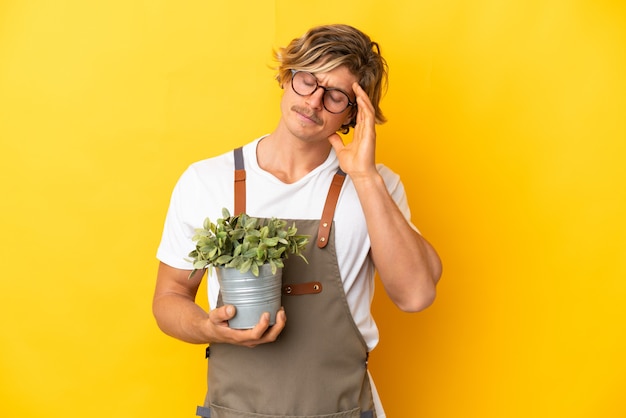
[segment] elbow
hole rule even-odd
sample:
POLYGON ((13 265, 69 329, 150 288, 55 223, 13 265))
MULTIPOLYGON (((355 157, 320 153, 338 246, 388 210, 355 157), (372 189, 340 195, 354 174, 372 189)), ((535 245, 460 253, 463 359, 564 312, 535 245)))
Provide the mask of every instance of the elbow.
POLYGON ((152 314, 155 321, 160 330, 163 331, 162 325, 161 322, 161 312, 158 306, 156 301, 153 301, 152 308, 152 314))
POLYGON ((396 305, 403 311, 409 313, 413 313, 422 311, 431 306, 435 301, 437 293, 436 288, 442 274, 442 264, 440 259, 437 254, 433 252, 428 269, 426 270, 416 278, 416 288, 411 292, 407 292, 406 297, 400 301, 396 301, 396 305))
POLYGON ((428 270, 416 275, 408 274, 402 278, 405 280, 399 280, 395 283, 404 283, 400 286, 386 285, 385 288, 392 301, 402 312, 413 313, 423 311, 434 303, 437 293, 436 289, 442 273, 441 263, 438 263, 428 270))
POLYGON ((154 318, 157 325, 161 331, 166 332, 166 328, 165 326, 167 315, 167 309, 160 297, 155 296, 152 303, 152 313, 154 318))
POLYGON ((431 289, 421 291, 416 293, 413 297, 400 301, 396 301, 396 304, 401 311, 409 313, 416 313, 424 310, 429 307, 434 303, 436 296, 436 290, 434 284, 431 289))
POLYGON ((441 271, 439 270, 433 274, 423 277, 421 281, 410 291, 400 293, 394 302, 402 312, 413 313, 422 311, 431 306, 435 301, 437 294, 437 284, 441 275, 441 271))

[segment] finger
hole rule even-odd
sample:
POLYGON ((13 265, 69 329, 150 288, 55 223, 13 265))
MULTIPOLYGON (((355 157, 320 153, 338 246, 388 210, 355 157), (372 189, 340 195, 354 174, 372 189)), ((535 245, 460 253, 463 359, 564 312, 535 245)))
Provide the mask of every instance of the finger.
POLYGON ((357 123, 362 123, 366 117, 373 117, 375 112, 374 107, 368 95, 358 83, 353 83, 353 89, 356 95, 357 107, 357 123))
POLYGON ((223 337, 223 341, 233 344, 252 348, 263 342, 262 338, 269 327, 270 314, 266 312, 261 315, 259 322, 252 329, 234 329, 226 327, 220 332, 223 337))
POLYGON ((368 95, 365 91, 359 84, 355 82, 353 85, 353 89, 355 93, 357 102, 359 106, 365 106, 366 108, 373 109, 373 106, 370 99, 368 95))
POLYGON ((328 139, 328 140, 333 148, 334 148, 336 152, 341 150, 344 146, 345 145, 341 137, 341 136, 336 133, 333 133, 328 139))
POLYGON ((260 340, 263 336, 269 327, 270 318, 270 314, 268 312, 264 312, 261 316, 258 323, 251 329, 249 331, 249 340, 253 341, 254 340, 260 340))
POLYGON ((286 321, 286 316, 282 307, 276 317, 276 324, 270 327, 270 315, 267 311, 261 316, 259 321, 255 327, 251 329, 242 330, 227 328, 223 328, 220 332, 224 337, 223 341, 233 344, 253 348, 260 344, 269 343, 275 341, 284 328, 286 321))
POLYGON ((283 307, 276 313, 276 323, 271 327, 270 327, 264 338, 267 342, 277 341, 276 340, 284 328, 286 324, 286 315, 283 307))
POLYGON ((363 88, 362 88, 358 82, 354 82, 352 86, 354 92, 357 97, 365 93, 363 88))
POLYGON ((209 312, 209 317, 212 323, 217 324, 221 324, 225 322, 234 317, 236 312, 236 308, 232 305, 224 305, 224 306, 213 309, 209 312))

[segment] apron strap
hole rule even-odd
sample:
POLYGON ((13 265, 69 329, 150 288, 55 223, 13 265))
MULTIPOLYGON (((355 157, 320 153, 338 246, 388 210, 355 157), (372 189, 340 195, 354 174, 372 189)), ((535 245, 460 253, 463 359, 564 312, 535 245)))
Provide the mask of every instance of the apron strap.
POLYGON ((197 406, 196 415, 196 416, 204 418, 210 418, 211 416, 211 412, 210 408, 202 406, 197 406))
POLYGON ((240 147, 234 150, 235 169, 234 176, 234 216, 238 216, 246 211, 246 173, 244 164, 242 148, 240 147))
POLYGON ((318 230, 317 245, 319 248, 323 248, 328 244, 328 240, 336 206, 346 175, 340 168, 334 176, 329 189, 318 230))
MULTIPOLYGON (((346 174, 339 168, 334 176, 329 189, 318 230, 317 245, 319 248, 323 248, 327 245, 336 206, 346 174)), ((238 216, 246 211, 246 174, 243 156, 242 147, 239 147, 234 150, 235 169, 234 174, 234 216, 238 216)))

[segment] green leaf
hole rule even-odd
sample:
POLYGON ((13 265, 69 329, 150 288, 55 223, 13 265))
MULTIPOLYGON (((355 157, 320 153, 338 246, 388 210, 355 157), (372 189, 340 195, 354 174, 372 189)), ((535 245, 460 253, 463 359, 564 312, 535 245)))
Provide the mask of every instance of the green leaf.
POLYGON ((247 230, 256 228, 258 220, 257 218, 250 218, 245 222, 244 227, 247 230))
POLYGON ((239 268, 240 273, 244 273, 250 270, 252 263, 252 259, 246 259, 239 268))
POLYGON ((241 229, 235 229, 237 230, 233 230, 230 235, 232 240, 241 240, 245 235, 245 230, 241 229))
POLYGON ((214 263, 218 265, 223 265, 229 263, 233 258, 231 255, 225 254, 223 255, 222 255, 215 260, 214 263))
POLYGON ((257 252, 257 248, 255 247, 253 248, 251 248, 244 253, 243 252, 242 257, 247 258, 252 258, 256 256, 257 252))
POLYGON ((242 261, 243 260, 241 256, 236 256, 238 257, 234 257, 228 264, 225 264, 226 267, 233 268, 238 268, 242 261))
POLYGON ((268 250, 269 258, 274 259, 281 258, 281 257, 286 250, 286 247, 280 247, 282 248, 274 249, 270 249, 269 252, 268 250))
POLYGON ((266 219, 253 218, 244 213, 232 217, 227 208, 222 208, 222 216, 214 224, 208 217, 204 219, 203 228, 197 228, 192 239, 196 244, 196 248, 190 252, 187 261, 201 268, 211 269, 215 266, 226 266, 236 268, 241 271, 256 270, 265 262, 270 262, 273 272, 284 265, 283 260, 291 254, 299 256, 306 262, 308 262, 302 254, 309 241, 308 236, 298 235, 295 222, 287 228, 287 222, 276 218, 266 219))
POLYGON ((263 239, 263 244, 267 245, 269 247, 274 247, 278 244, 279 240, 277 237, 272 237, 274 238, 267 238, 263 239))
POLYGON ((193 266, 194 269, 199 270, 205 268, 208 263, 207 261, 203 260, 199 260, 194 263, 193 266))
POLYGON ((256 252, 256 258, 259 260, 264 261, 266 258, 267 260, 267 251, 266 247, 264 247, 258 246, 256 252))
POLYGON ((259 242, 260 240, 260 235, 259 231, 255 230, 253 231, 248 231, 249 236, 248 234, 244 239, 244 242, 247 242, 255 244, 259 242))

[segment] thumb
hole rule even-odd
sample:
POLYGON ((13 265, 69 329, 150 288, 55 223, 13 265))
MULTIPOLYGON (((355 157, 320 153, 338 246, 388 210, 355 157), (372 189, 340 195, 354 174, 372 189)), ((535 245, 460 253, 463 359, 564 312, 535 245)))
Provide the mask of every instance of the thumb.
POLYGON ((232 305, 227 305, 211 310, 210 315, 211 321, 215 323, 219 323, 224 322, 230 319, 234 316, 236 312, 236 308, 232 305))
POLYGON ((333 133, 332 135, 328 137, 328 140, 333 148, 334 148, 336 152, 340 151, 344 146, 344 143, 340 135, 336 133, 333 133))

